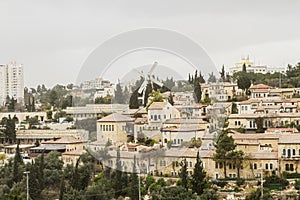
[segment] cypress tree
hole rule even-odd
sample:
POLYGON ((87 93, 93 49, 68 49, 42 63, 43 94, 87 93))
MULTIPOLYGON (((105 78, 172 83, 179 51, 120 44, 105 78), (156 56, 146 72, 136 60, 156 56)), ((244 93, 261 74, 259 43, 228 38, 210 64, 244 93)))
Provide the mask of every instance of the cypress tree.
POLYGON ((23 176, 21 175, 23 175, 21 171, 20 170, 20 165, 24 164, 23 163, 23 160, 21 155, 20 152, 19 146, 19 142, 18 142, 15 155, 14 157, 13 168, 13 181, 16 183, 20 181, 21 181, 21 180, 23 176))
POLYGON ((187 162, 185 157, 181 162, 181 170, 179 174, 179 175, 182 180, 182 185, 187 191, 188 189, 188 177, 187 166, 187 162))
POLYGON ((134 91, 131 96, 129 102, 129 108, 132 109, 137 109, 139 108, 138 93, 138 89, 134 91))
POLYGON ((139 191, 139 185, 138 178, 139 178, 137 174, 136 163, 136 158, 134 155, 133 170, 131 175, 130 192, 130 196, 132 200, 138 200, 139 198, 139 194, 138 189, 139 191))
POLYGON ((116 174, 114 184, 115 196, 117 199, 120 195, 121 197, 122 191, 122 182, 120 182, 122 179, 122 166, 120 156, 120 150, 118 147, 117 151, 116 166, 116 174))
POLYGON ((120 84, 119 82, 116 86, 115 95, 115 103, 119 103, 120 104, 124 103, 124 98, 122 89, 120 84))
POLYGON ((191 182, 192 186, 192 191, 197 194, 200 195, 202 194, 207 185, 206 178, 206 172, 204 171, 203 164, 200 158, 199 152, 198 150, 197 155, 196 162, 194 168, 194 173, 193 173, 191 182))
POLYGON ((199 78, 195 78, 194 83, 194 91, 196 98, 196 102, 199 103, 201 101, 202 93, 200 82, 200 78, 198 77, 199 78))

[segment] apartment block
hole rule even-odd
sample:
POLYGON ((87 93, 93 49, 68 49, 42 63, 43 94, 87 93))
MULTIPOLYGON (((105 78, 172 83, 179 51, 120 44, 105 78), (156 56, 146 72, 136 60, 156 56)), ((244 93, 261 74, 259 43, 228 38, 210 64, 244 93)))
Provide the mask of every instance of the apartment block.
POLYGON ((11 62, 9 63, 4 65, 0 65, 0 106, 4 106, 8 95, 10 98, 14 98, 19 103, 23 104, 24 100, 24 71, 23 66, 22 64, 18 64, 15 62, 11 62))

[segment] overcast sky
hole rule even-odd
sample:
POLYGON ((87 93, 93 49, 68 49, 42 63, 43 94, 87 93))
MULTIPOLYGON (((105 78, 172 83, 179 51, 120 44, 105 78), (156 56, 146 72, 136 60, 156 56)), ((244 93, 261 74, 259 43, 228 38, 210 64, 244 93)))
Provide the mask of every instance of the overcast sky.
POLYGON ((157 0, 145 1, 141 0, 99 1, 17 1, 11 0, 9 1, 0 1, 0 24, 1 28, 0 35, 0 63, 4 64, 12 60, 23 64, 25 69, 25 85, 31 87, 44 83, 49 87, 54 85, 75 82, 82 65, 92 51, 103 42, 114 36, 123 32, 146 27, 157 27, 176 31, 189 37, 202 46, 219 69, 223 64, 228 67, 239 61, 241 57, 247 55, 258 64, 277 66, 285 66, 289 63, 294 64, 300 60, 300 1, 272 1, 244 1, 240 0, 234 1, 196 1, 157 0))

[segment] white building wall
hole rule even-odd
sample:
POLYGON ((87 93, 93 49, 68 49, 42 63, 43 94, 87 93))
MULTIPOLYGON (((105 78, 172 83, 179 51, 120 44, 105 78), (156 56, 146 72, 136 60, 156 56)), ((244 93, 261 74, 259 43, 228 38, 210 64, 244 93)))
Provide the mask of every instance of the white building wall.
POLYGON ((7 66, 8 75, 7 73, 8 79, 8 85, 7 83, 8 89, 8 96, 12 97, 17 100, 18 103, 23 103, 24 101, 24 78, 23 65, 19 64, 18 66, 15 61, 10 63, 7 66))
POLYGON ((4 106, 6 100, 7 92, 7 69, 5 65, 0 65, 0 107, 3 106, 4 106))
POLYGON ((2 107, 5 103, 6 99, 7 96, 12 97, 18 101, 16 102, 23 104, 24 102, 24 74, 23 65, 19 64, 16 64, 16 62, 11 62, 8 64, 4 65, 0 65, 0 104, 2 107))

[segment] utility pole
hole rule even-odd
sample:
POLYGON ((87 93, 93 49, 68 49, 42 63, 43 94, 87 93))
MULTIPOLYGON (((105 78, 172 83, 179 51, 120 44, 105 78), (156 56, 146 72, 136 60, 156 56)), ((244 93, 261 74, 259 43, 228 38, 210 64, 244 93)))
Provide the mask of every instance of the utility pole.
POLYGON ((26 174, 26 186, 27 184, 26 188, 27 192, 26 199, 29 200, 29 175, 30 171, 25 171, 24 174, 26 174))
POLYGON ((261 199, 263 200, 263 168, 261 168, 261 199))
POLYGON ((141 185, 140 181, 141 175, 141 170, 139 167, 139 174, 138 178, 139 184, 139 200, 141 200, 141 185))

